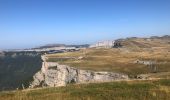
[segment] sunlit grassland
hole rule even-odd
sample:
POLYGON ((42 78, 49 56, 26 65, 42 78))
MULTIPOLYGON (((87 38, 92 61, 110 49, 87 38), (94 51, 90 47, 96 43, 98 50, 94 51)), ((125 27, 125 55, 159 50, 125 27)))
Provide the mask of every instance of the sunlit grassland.
POLYGON ((48 88, 40 89, 30 90, 7 92, 1 92, 0 95, 0 100, 169 100, 170 96, 170 80, 158 80, 156 81, 138 81, 120 82, 116 82, 100 83, 80 84, 73 85, 71 84, 65 87, 48 88))
POLYGON ((157 48, 155 48, 149 51, 149 50, 142 49, 139 51, 132 51, 128 49, 124 48, 119 48, 105 49, 101 48, 99 49, 88 49, 82 50, 75 52, 70 52, 57 54, 53 54, 47 55, 48 61, 51 62, 57 62, 61 64, 65 64, 70 66, 82 69, 98 71, 108 71, 125 73, 131 75, 143 74, 147 74, 150 73, 149 67, 145 65, 141 64, 135 64, 134 61, 139 59, 142 60, 149 60, 159 62, 166 62, 155 65, 158 66, 158 72, 166 72, 170 71, 170 52, 167 51, 167 49, 157 48), (68 59, 64 59, 64 57, 70 57, 75 58, 75 59, 68 59), (79 57, 84 57, 81 59, 77 59, 79 57))

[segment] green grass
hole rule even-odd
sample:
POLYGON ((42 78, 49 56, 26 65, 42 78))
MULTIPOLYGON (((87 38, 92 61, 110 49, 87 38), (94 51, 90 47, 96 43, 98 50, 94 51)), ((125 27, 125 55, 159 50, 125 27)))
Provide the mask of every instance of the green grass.
POLYGON ((170 96, 170 80, 159 80, 157 81, 141 81, 121 82, 116 82, 100 83, 96 83, 71 85, 65 86, 67 87, 49 88, 41 89, 24 91, 6 92, 1 92, 0 95, 0 100, 169 100, 170 96))

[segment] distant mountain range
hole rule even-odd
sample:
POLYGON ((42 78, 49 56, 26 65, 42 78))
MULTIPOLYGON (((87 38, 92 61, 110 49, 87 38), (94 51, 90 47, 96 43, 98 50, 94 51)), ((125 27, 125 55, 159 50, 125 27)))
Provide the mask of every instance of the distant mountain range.
POLYGON ((89 47, 89 44, 76 45, 72 45, 60 44, 49 44, 35 48, 32 49, 40 49, 43 48, 41 49, 46 48, 61 47, 71 47, 82 48, 86 47, 85 48, 89 47))

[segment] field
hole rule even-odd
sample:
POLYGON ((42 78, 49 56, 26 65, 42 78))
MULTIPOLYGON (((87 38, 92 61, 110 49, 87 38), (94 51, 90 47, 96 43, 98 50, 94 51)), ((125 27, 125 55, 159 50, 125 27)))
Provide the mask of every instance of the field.
POLYGON ((27 90, 19 91, 21 90, 10 92, 1 92, 0 95, 0 100, 169 100, 170 96, 170 80, 163 80, 151 81, 147 80, 149 81, 140 81, 116 82, 100 83, 80 84, 73 85, 69 85, 65 87, 52 88, 48 88, 32 90, 27 90))
POLYGON ((141 51, 133 51, 126 48, 118 48, 106 49, 100 48, 98 49, 87 49, 75 52, 71 52, 58 54, 53 54, 47 55, 48 61, 51 62, 59 62, 60 64, 64 64, 81 69, 99 71, 109 71, 116 72, 125 73, 133 77, 134 76, 140 74, 147 74, 152 73, 152 69, 150 69, 148 65, 134 63, 134 61, 138 60, 149 61, 153 61, 157 62, 156 66, 158 67, 156 71, 157 73, 164 72, 169 72, 170 70, 170 52, 167 51, 167 49, 159 48, 154 48, 149 50, 141 49, 139 50, 141 51))

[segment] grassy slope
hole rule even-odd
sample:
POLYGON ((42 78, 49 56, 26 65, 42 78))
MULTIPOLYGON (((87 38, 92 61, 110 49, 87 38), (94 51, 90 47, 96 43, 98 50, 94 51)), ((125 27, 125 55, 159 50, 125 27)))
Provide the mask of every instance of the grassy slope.
POLYGON ((108 71, 125 73, 133 76, 139 74, 147 74, 151 72, 151 70, 148 66, 141 64, 134 64, 133 62, 138 59, 143 60, 150 60, 158 62, 162 62, 164 63, 157 64, 158 70, 156 71, 161 72, 170 72, 170 43, 170 39, 150 39, 136 38, 132 38, 130 39, 126 39, 122 42, 123 48, 101 49, 103 48, 97 49, 87 49, 76 52, 56 54, 51 54, 46 56, 49 58, 48 61, 57 62, 75 67, 82 69, 100 71, 108 71), (84 57, 81 59, 77 60, 78 57, 84 57), (72 57, 69 59, 64 57, 72 57), (75 59, 72 58, 76 57, 75 58, 75 59))
POLYGON ((1 92, 0 95, 0 100, 169 100, 170 96, 170 80, 160 80, 158 81, 139 81, 119 82, 99 83, 98 83, 71 85, 66 86, 66 87, 51 88, 32 90, 19 91, 11 92, 1 92))
POLYGON ((170 71, 170 52, 166 52, 155 49, 152 50, 152 53, 151 51, 143 50, 142 52, 140 51, 128 51, 128 50, 124 48, 118 49, 115 48, 111 49, 92 49, 82 50, 77 52, 67 53, 57 54, 47 55, 48 59, 49 57, 48 61, 58 62, 62 64, 71 65, 69 66, 76 67, 81 69, 85 69, 99 71, 107 71, 120 72, 132 75, 141 74, 145 74, 150 72, 150 70, 148 66, 140 64, 134 64, 133 62, 138 59, 149 60, 157 60, 157 62, 166 61, 166 63, 158 64, 158 72, 165 72, 170 71), (74 59, 60 59, 63 57, 73 57, 77 58, 81 56, 84 58, 80 60, 74 59))

